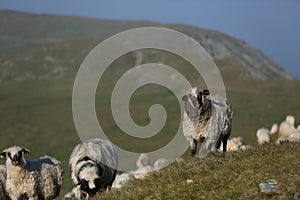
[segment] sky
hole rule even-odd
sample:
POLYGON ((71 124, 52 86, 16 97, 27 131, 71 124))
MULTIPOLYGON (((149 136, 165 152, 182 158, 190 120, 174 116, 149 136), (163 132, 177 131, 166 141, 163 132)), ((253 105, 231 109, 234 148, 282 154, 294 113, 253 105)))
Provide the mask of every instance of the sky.
POLYGON ((287 71, 300 79, 300 65, 299 61, 300 55, 300 0, 294 0, 204 0, 110 0, 105 1, 101 0, 0 0, 0 9, 10 9, 35 13, 42 13, 84 16, 103 19, 119 19, 142 20, 148 20, 165 23, 175 23, 186 24, 219 31, 240 39, 244 40, 249 44, 260 50, 276 62, 287 71))

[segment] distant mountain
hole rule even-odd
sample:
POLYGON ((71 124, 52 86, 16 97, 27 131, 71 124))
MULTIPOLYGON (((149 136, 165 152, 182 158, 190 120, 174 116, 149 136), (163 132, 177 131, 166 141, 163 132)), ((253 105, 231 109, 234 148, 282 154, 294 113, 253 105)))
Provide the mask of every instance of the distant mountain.
POLYGON ((186 34, 198 41, 209 53, 221 69, 230 68, 232 72, 239 72, 241 76, 245 78, 262 79, 294 79, 293 76, 285 71, 273 61, 258 50, 246 44, 246 42, 229 36, 219 32, 190 26, 174 24, 161 24, 148 21, 108 20, 103 20, 71 16, 63 16, 43 14, 32 14, 7 10, 1 10, 0 15, 0 81, 11 80, 42 79, 64 74, 74 68, 78 68, 85 56, 96 44, 108 37, 125 30, 138 27, 154 26, 159 27, 164 27, 176 30, 186 34))

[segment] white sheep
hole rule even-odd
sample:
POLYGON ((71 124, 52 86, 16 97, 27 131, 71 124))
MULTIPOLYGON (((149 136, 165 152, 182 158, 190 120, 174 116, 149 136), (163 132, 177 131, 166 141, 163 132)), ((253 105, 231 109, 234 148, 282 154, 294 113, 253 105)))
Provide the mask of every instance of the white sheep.
POLYGON ((135 178, 133 174, 131 173, 123 173, 121 174, 116 176, 115 181, 113 183, 112 188, 114 188, 118 189, 126 185, 128 182, 136 180, 135 179, 135 178))
POLYGON ((6 165, 0 165, 0 199, 3 200, 9 200, 10 198, 6 190, 6 182, 7 174, 7 170, 5 166, 6 165))
POLYGON ((151 166, 145 166, 136 170, 128 172, 134 175, 135 179, 141 179, 145 178, 148 174, 149 172, 153 172, 154 170, 155 169, 151 166))
POLYGON ((275 135, 273 134, 277 133, 279 128, 277 123, 274 123, 271 128, 270 133, 271 135, 275 135))
POLYGON ((145 153, 141 153, 136 162, 136 165, 137 169, 142 168, 151 164, 150 161, 150 160, 149 156, 145 153))
POLYGON ((300 140, 300 130, 295 130, 297 131, 292 132, 288 138, 288 141, 291 142, 299 142, 300 140))
POLYGON ((81 199, 82 197, 80 187, 79 185, 78 185, 74 187, 71 192, 70 192, 66 194, 65 193, 65 197, 64 195, 65 199, 81 199))
POLYGON ((295 121, 295 117, 291 115, 287 115, 285 121, 287 121, 289 124, 294 125, 295 121))
POLYGON ((256 134, 258 143, 260 144, 258 145, 261 145, 265 143, 269 143, 270 141, 270 131, 266 128, 261 128, 257 130, 256 134))
POLYGON ((284 121, 280 124, 279 128, 278 137, 282 136, 287 137, 289 137, 290 134, 296 130, 295 125, 294 127, 295 118, 293 117, 294 116, 288 115, 284 121))
POLYGON ((12 146, 2 151, 1 156, 6 158, 7 177, 6 182, 6 189, 9 195, 12 200, 16 200, 24 198, 28 198, 30 200, 34 200, 53 199, 59 196, 60 191, 63 179, 64 172, 61 163, 55 159, 47 156, 43 157, 33 160, 29 161, 24 158, 24 154, 29 153, 29 150, 23 147, 17 146, 12 146))
MULTIPOLYGON (((227 145, 227 150, 230 151, 236 151, 240 150, 244 143, 243 138, 239 136, 240 137, 234 137, 228 140, 227 145)), ((223 143, 220 148, 221 150, 223 147, 223 143)))
POLYGON ((284 142, 287 142, 288 140, 288 138, 284 136, 280 136, 280 138, 279 136, 275 142, 276 145, 278 145, 284 142))
POLYGON ((219 149, 223 142, 223 150, 225 153, 227 146, 227 141, 231 133, 232 123, 232 119, 233 113, 232 108, 226 99, 222 97, 214 95, 209 95, 209 90, 203 90, 202 92, 197 88, 195 87, 188 90, 187 94, 182 97, 182 99, 184 102, 183 129, 183 133, 189 143, 190 143, 192 156, 196 156, 197 142, 203 142, 203 143, 199 152, 199 157, 202 158, 206 156, 209 152, 215 149, 219 149))
POLYGON ((80 143, 74 148, 69 160, 69 166, 71 174, 71 179, 75 185, 80 185, 81 194, 86 195, 84 196, 88 197, 94 196, 97 192, 101 192, 110 189, 115 179, 118 166, 118 157, 117 152, 115 148, 111 143, 106 140, 100 139, 91 139, 80 143))
POLYGON ((170 162, 168 162, 170 161, 164 158, 159 158, 161 159, 158 159, 155 161, 153 166, 154 170, 158 171, 159 170, 163 168, 168 166, 170 162))

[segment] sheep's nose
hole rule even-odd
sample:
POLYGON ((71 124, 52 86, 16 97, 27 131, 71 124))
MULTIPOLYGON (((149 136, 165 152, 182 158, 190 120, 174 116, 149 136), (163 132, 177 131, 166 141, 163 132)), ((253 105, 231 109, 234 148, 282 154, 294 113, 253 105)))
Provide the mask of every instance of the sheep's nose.
POLYGON ((89 187, 90 189, 94 189, 96 187, 94 183, 94 181, 89 181, 89 187))
POLYGON ((14 156, 12 159, 12 163, 14 166, 18 165, 19 161, 18 160, 18 156, 14 156))

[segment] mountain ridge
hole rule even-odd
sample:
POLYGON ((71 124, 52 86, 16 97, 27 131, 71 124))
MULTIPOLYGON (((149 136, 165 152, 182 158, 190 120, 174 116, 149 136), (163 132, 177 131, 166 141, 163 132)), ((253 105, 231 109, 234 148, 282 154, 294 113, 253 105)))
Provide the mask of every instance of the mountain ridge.
MULTIPOLYGON (((168 28, 179 31, 191 37, 201 44, 207 51, 213 59, 231 59, 239 63, 237 71, 243 71, 243 76, 247 78, 260 79, 296 79, 292 75, 285 71, 278 65, 259 50, 249 45, 244 41, 225 34, 220 32, 192 26, 188 25, 174 24, 164 24, 143 20, 139 21, 123 20, 107 20, 75 16, 68 16, 45 14, 35 14, 9 10, 0 10, 0 45, 0 69, 8 67, 3 65, 10 59, 7 57, 34 49, 47 48, 47 46, 71 40, 84 39, 93 39, 100 41, 120 32, 133 28, 155 26, 168 28)), ((5 75, 0 72, 0 76, 2 80, 6 80, 5 75)), ((16 77, 12 79, 23 80, 25 75, 23 73, 23 77, 16 77)), ((6 70, 6 74, 14 73, 6 70)), ((15 68, 20 68, 20 66, 15 66, 15 68)))

